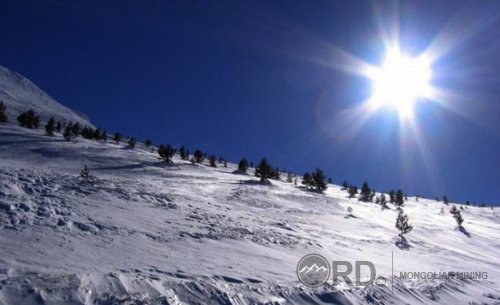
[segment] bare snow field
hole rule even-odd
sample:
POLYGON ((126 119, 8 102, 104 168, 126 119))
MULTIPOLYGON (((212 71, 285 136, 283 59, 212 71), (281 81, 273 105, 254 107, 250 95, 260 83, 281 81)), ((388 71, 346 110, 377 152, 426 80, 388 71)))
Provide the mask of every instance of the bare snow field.
MULTIPOLYGON (((211 168, 208 164, 194 165, 175 156, 171 165, 160 160, 156 152, 139 144, 132 150, 121 144, 97 142, 79 138, 67 143, 59 133, 52 137, 44 135, 43 129, 33 130, 18 127, 10 112, 10 123, 0 126, 0 304, 311 304, 500 304, 500 219, 495 209, 466 206, 462 212, 466 233, 459 231, 447 205, 433 200, 409 198, 403 208, 414 228, 407 236, 411 248, 404 250, 395 245, 398 232, 395 227, 397 210, 391 203, 388 210, 381 210, 379 205, 347 198, 347 192, 331 184, 323 195, 290 183, 272 180, 272 185, 261 185, 250 168, 248 175, 235 173, 236 164, 211 168), (386 285, 350 286, 343 282, 334 286, 331 277, 326 285, 310 289, 298 281, 296 270, 299 260, 308 253, 319 253, 329 261, 370 261, 375 265, 377 276, 387 277, 386 285), (399 272, 484 272, 488 278, 476 279, 402 279, 399 272), (80 177, 80 171, 85 163, 93 176, 89 179, 80 177), (348 206, 353 208, 353 217, 346 217, 348 206)), ((0 94, 8 109, 26 97, 33 102, 37 87, 21 78, 4 77, 9 72, 0 72, 0 94)), ((48 115, 66 116, 87 120, 51 99, 43 110, 48 115)))

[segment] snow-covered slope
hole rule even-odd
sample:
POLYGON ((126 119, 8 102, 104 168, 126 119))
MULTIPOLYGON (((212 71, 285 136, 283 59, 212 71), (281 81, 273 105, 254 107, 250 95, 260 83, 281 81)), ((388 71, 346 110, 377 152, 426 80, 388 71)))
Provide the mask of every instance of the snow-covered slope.
POLYGON ((272 185, 261 185, 253 175, 235 174, 235 164, 213 168, 206 165, 195 165, 175 157, 171 166, 158 159, 157 154, 139 145, 135 150, 126 149, 123 144, 101 143, 80 139, 66 143, 60 136, 46 137, 41 130, 28 130, 12 125, 1 125, 0 130, 0 271, 0 304, 500 304, 500 222, 495 210, 468 206, 462 211, 468 236, 459 231, 446 205, 430 200, 410 198, 403 207, 415 229, 408 236, 411 248, 404 251, 395 246, 397 232, 395 228, 396 209, 382 210, 378 205, 347 198, 345 191, 332 184, 323 196, 283 181, 273 181, 272 185), (307 288, 298 282, 295 269, 301 257, 309 253, 320 253, 329 260, 368 260, 374 263, 377 274, 390 278, 394 261, 394 285, 361 287, 333 286, 329 283, 319 288, 307 288), (432 271, 487 272, 489 278, 478 280, 445 279, 439 280, 403 280, 397 277, 401 271, 432 271), (85 163, 95 178, 87 180, 78 176, 85 163), (353 208, 354 217, 345 217, 348 205, 353 208), (447 213, 439 215, 443 205, 447 213))
POLYGON ((16 72, 12 71, 0 65, 0 101, 3 101, 7 108, 7 113, 11 122, 16 122, 16 118, 21 112, 26 111, 32 108, 36 113, 40 115, 42 122, 47 121, 52 115, 58 120, 78 122, 84 125, 92 126, 87 118, 84 114, 78 113, 57 102, 28 79, 16 72))

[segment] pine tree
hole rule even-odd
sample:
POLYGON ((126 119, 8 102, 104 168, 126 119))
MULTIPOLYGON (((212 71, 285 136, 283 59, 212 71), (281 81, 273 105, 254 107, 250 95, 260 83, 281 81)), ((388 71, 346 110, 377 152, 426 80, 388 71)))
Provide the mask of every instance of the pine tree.
POLYGON ((0 100, 0 123, 5 123, 9 120, 8 119, 6 112, 6 107, 2 100, 1 102, 0 100))
POLYGON ((238 167, 238 171, 245 173, 247 172, 248 166, 248 161, 244 158, 242 158, 239 162, 238 167))
POLYGON ((266 182, 270 181, 268 179, 272 178, 274 170, 273 169, 269 163, 266 158, 262 158, 262 159, 255 169, 255 176, 261 178, 261 182, 266 182))
POLYGON ((182 146, 179 151, 180 156, 182 160, 187 160, 189 158, 189 154, 185 147, 183 146, 182 146))
POLYGON ((269 177, 276 180, 280 180, 280 170, 277 166, 276 168, 272 169, 271 173, 271 177, 269 177))
POLYGON ((409 233, 412 229, 413 228, 411 224, 409 224, 409 219, 408 215, 404 214, 403 210, 400 210, 399 214, 398 212, 398 215, 396 223, 396 228, 400 231, 399 236, 403 238, 405 234, 409 233))
POLYGON ((200 150, 196 150, 194 153, 193 158, 194 156, 194 161, 197 163, 203 163, 204 159, 204 155, 202 151, 200 150))
POLYGON ((388 209, 387 202, 386 198, 384 194, 381 194, 380 197, 380 204, 382 209, 388 209))
POLYGON ((49 136, 53 136, 56 126, 55 119, 52 117, 51 117, 45 126, 45 130, 47 135, 49 136))
POLYGON ((358 195, 358 190, 357 186, 350 186, 349 189, 349 198, 354 198, 357 193, 358 195))
POLYGON ((79 123, 78 122, 72 125, 72 137, 78 137, 81 133, 81 127, 79 123))
POLYGON ((395 191, 393 190, 392 189, 389 193, 389 202, 391 203, 395 203, 396 199, 395 201, 395 191))
POLYGON ((145 145, 147 148, 151 147, 152 143, 153 142, 149 139, 146 139, 145 141, 145 145))
POLYGON ((166 145, 161 144, 158 149, 158 153, 162 159, 164 159, 166 162, 171 163, 172 161, 172 159, 176 152, 176 149, 169 145, 164 146, 166 145))
POLYGON ((305 172, 303 176, 302 182, 301 182, 306 188, 310 188, 312 185, 312 177, 310 173, 309 172, 305 172))
POLYGON ((90 176, 90 171, 85 164, 84 167, 81 171, 81 173, 80 173, 82 178, 89 178, 90 176))
POLYGON ((81 130, 81 134, 83 138, 91 140, 94 136, 94 130, 90 127, 89 126, 86 126, 81 130))
POLYGON ((371 194, 371 190, 367 183, 368 182, 364 182, 361 189, 360 196, 359 200, 367 202, 368 201, 372 201, 370 200, 371 194))
POLYGON ((211 156, 210 154, 209 161, 209 165, 212 167, 217 167, 216 162, 216 156, 212 154, 211 156))
POLYGON ((459 228, 463 228, 462 225, 462 224, 464 220, 462 216, 460 211, 458 209, 453 215, 453 216, 457 223, 459 227, 459 228))
POLYGON ((61 132, 62 128, 62 124, 61 120, 58 120, 56 126, 56 130, 57 132, 61 132))
POLYGON ((136 139, 134 137, 130 137, 128 141, 128 148, 133 149, 135 148, 136 143, 136 139))
POLYGON ((404 198, 402 190, 398 189, 396 193, 395 204, 400 207, 404 204, 404 198))
POLYGON ((18 121, 21 126, 24 127, 32 129, 37 129, 39 128, 40 120, 39 116, 37 116, 33 109, 31 109, 27 111, 20 114, 17 118, 18 121))
POLYGON ((224 159, 224 164, 223 165, 226 169, 227 167, 227 160, 224 159))
POLYGON ((348 181, 344 181, 341 186, 342 186, 341 190, 347 190, 348 192, 349 188, 349 184, 348 181))
POLYGON ((92 139, 96 141, 100 141, 101 139, 101 134, 102 132, 100 128, 96 128, 93 133, 92 138, 92 139))
POLYGON ((72 137, 71 126, 69 125, 65 127, 63 134, 64 139, 67 141, 71 141, 72 137))
POLYGON ((327 189, 327 185, 325 182, 325 177, 324 173, 320 168, 316 168, 315 172, 312 174, 313 186, 315 186, 318 191, 322 192, 326 190, 327 189))
POLYGON ((105 130, 104 130, 101 132, 100 139, 101 140, 104 142, 106 142, 108 137, 107 135, 107 131, 105 130))
POLYGON ((116 132, 113 137, 113 141, 117 144, 119 144, 120 143, 122 139, 122 135, 118 132, 116 132))
POLYGON ((293 176, 291 172, 289 172, 287 173, 287 177, 286 181, 289 183, 292 183, 293 181, 293 176))
POLYGON ((447 197, 446 194, 443 198, 443 203, 447 205, 449 205, 449 202, 447 197))

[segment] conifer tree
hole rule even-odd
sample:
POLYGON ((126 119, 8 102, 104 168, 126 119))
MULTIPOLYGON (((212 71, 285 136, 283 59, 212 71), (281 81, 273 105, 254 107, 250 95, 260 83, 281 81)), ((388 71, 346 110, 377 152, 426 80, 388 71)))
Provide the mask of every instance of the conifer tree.
POLYGON ((53 136, 56 126, 55 120, 52 116, 46 124, 45 127, 45 131, 48 136, 53 136))
POLYGON ((227 167, 227 160, 224 159, 224 164, 223 164, 226 169, 227 167))
POLYGON ((396 199, 395 198, 395 191, 393 190, 392 189, 389 193, 389 202, 391 203, 395 203, 396 199))
POLYGON ((287 177, 286 181, 289 183, 292 183, 293 181, 293 176, 291 172, 289 172, 287 173, 287 177))
POLYGON ((135 148, 136 143, 136 139, 134 137, 130 137, 128 141, 128 148, 133 149, 135 148))
POLYGON ((202 151, 200 150, 196 150, 194 153, 193 158, 194 156, 194 161, 197 163, 203 163, 204 159, 204 155, 202 151))
POLYGON ((312 174, 313 186, 315 186, 318 191, 322 192, 326 190, 327 189, 327 185, 325 182, 325 177, 324 173, 320 168, 316 168, 315 172, 312 174))
POLYGON ((31 109, 27 111, 20 114, 17 118, 18 121, 21 126, 24 127, 32 129, 38 129, 40 124, 40 120, 39 116, 37 116, 33 109, 31 109))
POLYGON ((106 142, 108 138, 107 133, 107 132, 108 131, 104 130, 101 132, 100 139, 101 140, 104 142, 106 142))
POLYGON ((118 132, 116 132, 113 137, 113 141, 117 144, 119 144, 120 143, 122 139, 122 135, 118 132))
POLYGON ((72 137, 76 138, 76 137, 80 136, 81 132, 81 127, 79 123, 77 121, 76 123, 72 125, 72 137))
POLYGON ((145 141, 145 145, 147 148, 151 147, 152 143, 153 142, 149 139, 146 139, 145 141))
POLYGON ((82 178, 89 178, 90 176, 90 171, 85 164, 84 167, 81 171, 81 173, 80 173, 82 178))
POLYGON ((269 163, 266 158, 262 158, 262 159, 255 169, 255 176, 261 178, 261 182, 268 182, 271 177, 272 179, 274 170, 273 169, 269 163))
POLYGON ((349 188, 349 198, 353 198, 358 194, 358 190, 357 186, 351 185, 349 188))
POLYGON ((61 132, 62 128, 62 124, 61 120, 58 120, 56 126, 56 130, 57 132, 61 132))
POLYGON ((404 204, 404 199, 402 190, 398 189, 396 193, 395 204, 400 207, 404 204))
POLYGON ((449 202, 447 197, 446 194, 443 198, 443 203, 447 205, 449 205, 449 202))
POLYGON ((305 188, 310 188, 312 185, 312 177, 310 173, 309 172, 305 172, 303 176, 302 182, 301 183, 305 186, 307 187, 305 188))
POLYGON ((187 154, 186 148, 183 146, 182 145, 179 151, 179 154, 182 160, 186 160, 190 157, 187 154))
POLYGON ((96 141, 100 141, 101 139, 101 134, 102 132, 100 128, 96 128, 93 132, 92 138, 96 141))
POLYGON ((241 172, 246 173, 248 168, 248 161, 244 158, 242 158, 239 162, 238 166, 238 170, 241 172))
POLYGON ((398 214, 398 215, 396 223, 396 228, 400 231, 399 236, 404 239, 404 235, 410 232, 412 229, 413 228, 411 224, 409 224, 409 217, 402 211, 404 210, 400 210, 398 214))
POLYGON ((217 167, 216 162, 216 156, 212 154, 211 156, 210 154, 209 161, 209 165, 212 167, 217 167))
POLYGON ((359 200, 364 201, 370 201, 371 194, 371 190, 367 183, 368 182, 364 182, 361 189, 360 196, 359 200))
POLYGON ((158 149, 158 153, 162 159, 164 159, 166 162, 171 163, 172 161, 172 159, 176 152, 176 149, 169 145, 164 146, 166 145, 161 144, 158 149))
POLYGON ((71 141, 72 137, 71 126, 69 125, 65 127, 63 134, 64 139, 67 141, 71 141))
POLYGON ((344 181, 341 186, 342 186, 342 189, 340 190, 345 190, 349 191, 349 185, 348 181, 344 181))
POLYGON ((2 100, 1 102, 0 100, 0 123, 5 123, 9 120, 8 119, 6 111, 6 107, 2 100))

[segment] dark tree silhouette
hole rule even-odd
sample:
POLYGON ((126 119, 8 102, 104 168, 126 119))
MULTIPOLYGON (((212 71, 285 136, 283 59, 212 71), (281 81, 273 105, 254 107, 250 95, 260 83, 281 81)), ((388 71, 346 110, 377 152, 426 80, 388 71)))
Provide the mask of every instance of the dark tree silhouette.
POLYGON ((403 193, 401 189, 398 189, 396 193, 395 204, 400 207, 404 204, 404 198, 403 193))
POLYGON ((309 172, 305 172, 303 176, 302 182, 301 183, 308 188, 312 187, 312 184, 313 182, 311 174, 309 172))
POLYGON ((202 151, 200 150, 196 150, 194 153, 193 158, 194 156, 194 161, 197 163, 203 163, 204 159, 204 155, 202 151))
POLYGON ((9 120, 8 119, 6 112, 6 107, 2 100, 1 102, 0 100, 0 123, 5 123, 9 120))
POLYGON ((52 116, 46 124, 45 127, 45 131, 48 136, 53 136, 56 128, 56 125, 55 120, 52 116))
POLYGON ((130 137, 128 141, 128 148, 133 149, 135 148, 136 143, 136 139, 134 137, 130 137))
POLYGON ((39 116, 37 116, 33 109, 31 109, 27 111, 20 114, 17 118, 18 121, 21 126, 24 127, 32 129, 38 129, 40 124, 40 120, 39 116))
POLYGON ((262 159, 255 169, 255 176, 259 177, 261 178, 261 182, 268 182, 271 177, 272 179, 274 170, 273 169, 269 163, 266 158, 262 158, 262 159))
POLYGON ((366 202, 371 201, 371 197, 372 191, 370 187, 368 186, 367 182, 364 182, 361 189, 360 196, 359 200, 364 201, 366 202))
POLYGON ((215 155, 211 154, 213 155, 210 155, 209 160, 209 165, 212 167, 217 167, 216 163, 216 159, 217 160, 215 155))
POLYGON ((164 159, 166 162, 171 163, 172 161, 172 159, 176 152, 176 149, 169 145, 164 146, 166 145, 161 144, 158 149, 158 153, 162 159, 164 159))
POLYGON ((116 132, 113 137, 113 141, 117 144, 119 144, 120 143, 122 139, 122 135, 118 132, 116 132))
POLYGON ((327 185, 325 181, 325 177, 324 173, 320 168, 316 168, 315 172, 312 174, 313 186, 316 187, 317 190, 321 192, 325 191, 327 189, 327 185))
POLYGON ((242 158, 239 163, 238 166, 238 170, 241 172, 247 172, 248 166, 248 161, 244 158, 242 158))

